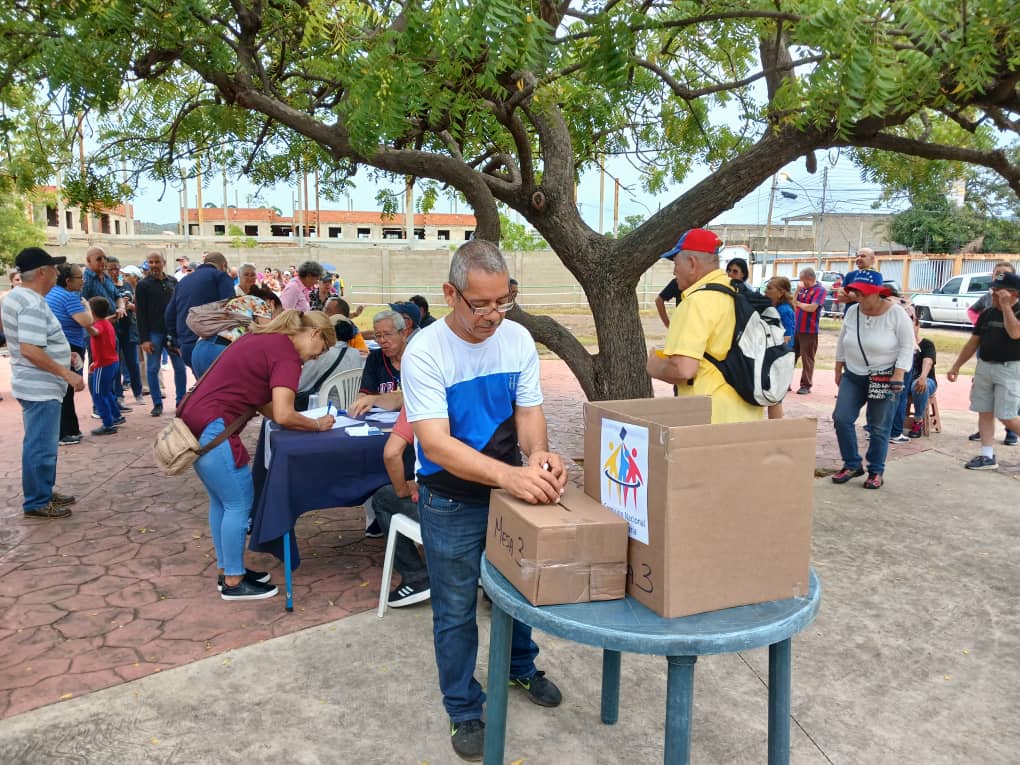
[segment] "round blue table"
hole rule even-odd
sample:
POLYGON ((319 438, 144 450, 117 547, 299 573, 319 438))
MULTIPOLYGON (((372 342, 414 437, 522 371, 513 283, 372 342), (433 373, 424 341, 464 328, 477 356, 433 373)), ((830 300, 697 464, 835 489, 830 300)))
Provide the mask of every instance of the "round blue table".
POLYGON ((820 603, 820 583, 812 568, 808 597, 767 602, 672 619, 662 618, 629 596, 620 600, 551 606, 533 606, 482 556, 481 581, 493 603, 490 643, 484 764, 502 765, 504 754, 512 621, 516 620, 550 634, 603 649, 603 667, 601 717, 604 724, 614 724, 618 718, 621 651, 666 656, 668 664, 664 761, 667 765, 683 765, 689 762, 694 666, 698 656, 736 652, 769 645, 769 682, 768 765, 784 765, 789 762, 791 670, 791 638, 814 620, 820 603))

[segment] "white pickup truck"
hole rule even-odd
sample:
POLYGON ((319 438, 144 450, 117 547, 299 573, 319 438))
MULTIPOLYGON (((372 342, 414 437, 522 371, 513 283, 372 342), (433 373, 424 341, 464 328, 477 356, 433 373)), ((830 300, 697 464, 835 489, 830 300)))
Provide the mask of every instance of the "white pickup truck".
POLYGON ((992 272, 956 275, 930 294, 917 294, 911 300, 922 327, 940 323, 966 325, 972 324, 966 311, 989 289, 992 279, 992 272))

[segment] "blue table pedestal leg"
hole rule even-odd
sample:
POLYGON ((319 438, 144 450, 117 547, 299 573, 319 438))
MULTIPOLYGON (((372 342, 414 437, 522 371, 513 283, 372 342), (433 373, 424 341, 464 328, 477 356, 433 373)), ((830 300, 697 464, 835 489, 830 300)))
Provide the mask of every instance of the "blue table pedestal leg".
POLYGON ((789 765, 790 733, 791 679, 791 639, 786 639, 769 647, 769 700, 768 723, 768 765, 789 765))
POLYGON ((668 662, 666 720, 664 752, 664 765, 688 765, 690 757, 690 739, 693 701, 695 656, 669 656, 668 662))
POLYGON ((284 534, 283 540, 285 577, 286 611, 293 612, 292 572, 291 563, 291 534, 289 531, 284 534))
POLYGON ((494 604, 492 608, 491 621, 485 733, 484 746, 484 765, 502 765, 504 757, 512 629, 512 617, 494 604))
POLYGON ((603 724, 611 725, 618 721, 619 691, 621 670, 621 652, 606 649, 603 653, 601 717, 603 724))

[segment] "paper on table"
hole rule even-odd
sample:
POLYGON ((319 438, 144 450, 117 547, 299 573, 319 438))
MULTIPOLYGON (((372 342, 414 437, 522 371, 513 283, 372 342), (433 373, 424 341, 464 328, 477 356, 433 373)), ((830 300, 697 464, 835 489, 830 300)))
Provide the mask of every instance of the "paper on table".
POLYGON ((399 411, 380 410, 374 409, 364 418, 369 421, 385 424, 395 424, 399 416, 399 411))
POLYGON ((346 433, 352 437, 363 437, 379 435, 386 435, 383 431, 377 428, 373 427, 366 423, 360 423, 358 425, 346 428, 346 433))

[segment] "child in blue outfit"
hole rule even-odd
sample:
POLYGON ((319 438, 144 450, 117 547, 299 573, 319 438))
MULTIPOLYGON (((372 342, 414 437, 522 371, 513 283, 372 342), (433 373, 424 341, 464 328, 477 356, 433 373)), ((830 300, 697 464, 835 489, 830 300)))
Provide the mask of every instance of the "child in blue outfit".
MULTIPOLYGON (((769 298, 779 314, 784 328, 784 339, 789 349, 793 350, 793 343, 796 332, 795 313, 793 306, 794 302, 794 296, 791 283, 787 277, 775 276, 770 279, 765 289, 764 295, 769 298)), ((783 417, 783 408, 781 403, 768 406, 768 419, 778 419, 783 417)))

